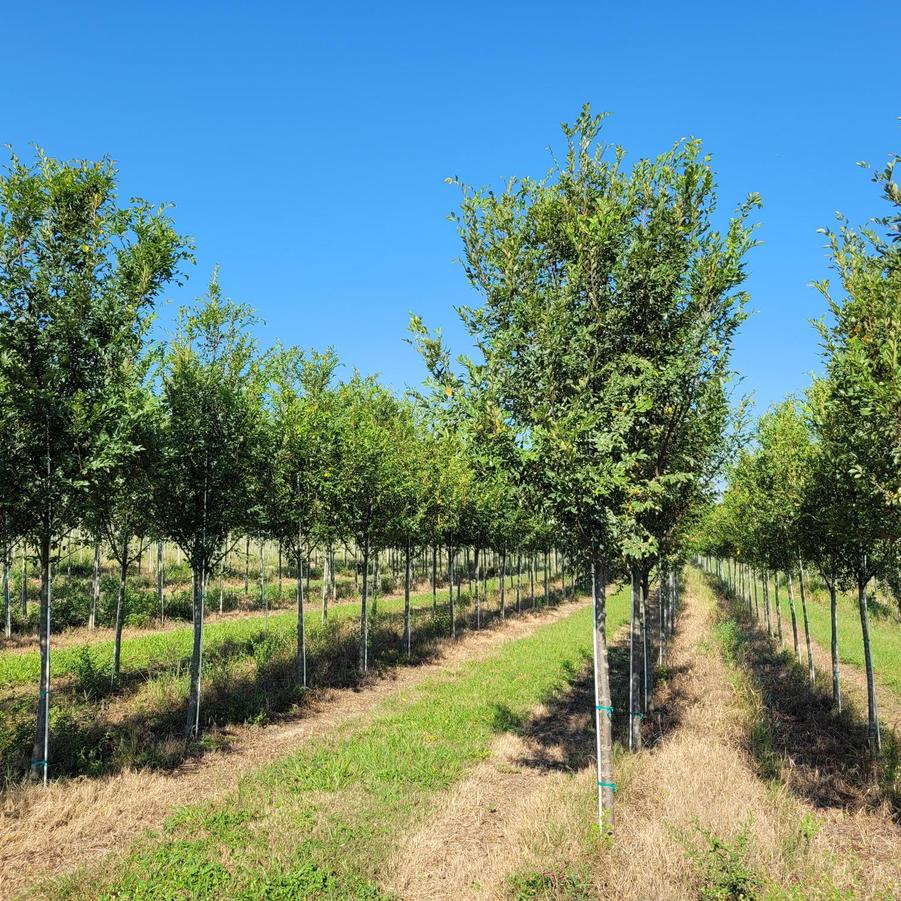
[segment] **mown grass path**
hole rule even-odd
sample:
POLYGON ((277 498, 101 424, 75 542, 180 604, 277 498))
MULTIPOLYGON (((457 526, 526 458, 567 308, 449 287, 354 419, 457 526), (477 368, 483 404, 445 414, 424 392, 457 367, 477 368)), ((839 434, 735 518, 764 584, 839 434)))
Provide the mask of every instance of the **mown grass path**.
POLYGON ((0 867, 18 890, 127 843, 148 827, 159 827, 175 805, 203 801, 171 815, 163 832, 142 842, 124 858, 81 871, 64 884, 46 882, 33 889, 41 896, 98 897, 101 884, 120 897, 298 897, 324 890, 343 897, 372 891, 378 862, 388 854, 388 836, 427 796, 446 787, 483 757, 495 731, 507 727, 507 715, 520 716, 564 684, 590 649, 590 615, 582 601, 511 619, 446 646, 438 661, 416 668, 397 668, 390 677, 360 691, 328 691, 318 712, 292 723, 250 731, 225 754, 211 754, 173 774, 146 771, 125 773, 102 780, 57 783, 45 794, 29 789, 9 800, 0 831, 18 838, 0 849, 0 867))

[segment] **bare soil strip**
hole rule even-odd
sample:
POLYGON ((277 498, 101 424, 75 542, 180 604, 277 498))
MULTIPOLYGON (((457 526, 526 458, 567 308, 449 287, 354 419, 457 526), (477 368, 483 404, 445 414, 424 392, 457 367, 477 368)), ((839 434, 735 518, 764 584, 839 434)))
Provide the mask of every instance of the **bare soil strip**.
POLYGON ((418 667, 398 668, 358 689, 333 689, 316 693, 303 714, 266 727, 237 727, 229 731, 228 750, 208 753, 169 772, 146 770, 128 771, 100 779, 82 778, 52 782, 47 789, 26 785, 6 791, 0 799, 0 897, 9 897, 45 879, 91 862, 139 837, 147 829, 159 828, 173 808, 184 804, 211 801, 236 788, 241 776, 297 749, 306 741, 330 730, 361 727, 375 714, 381 701, 444 669, 485 657, 502 644, 531 634, 546 625, 571 614, 587 602, 583 599, 505 619, 479 631, 468 630, 456 643, 443 642, 435 659, 418 667))
POLYGON ((580 885, 586 896, 631 899, 682 899, 698 897, 698 872, 687 851, 704 841, 699 826, 731 841, 744 829, 749 839, 749 861, 756 871, 784 886, 815 885, 839 887, 860 897, 884 897, 901 883, 901 830, 887 810, 864 805, 816 805, 790 784, 764 780, 748 745, 748 702, 710 637, 714 611, 710 598, 696 582, 690 583, 668 665, 670 677, 657 693, 656 706, 662 715, 650 727, 652 747, 637 755, 619 755, 618 779, 626 789, 619 797, 615 840, 608 850, 589 839, 595 795, 590 692, 587 683, 577 683, 571 696, 559 700, 558 709, 542 708, 521 735, 505 735, 495 743, 493 755, 447 794, 400 843, 384 877, 384 886, 406 900, 510 898, 510 876, 534 872, 559 889, 547 897, 568 897, 565 878, 570 872, 588 873, 580 885))

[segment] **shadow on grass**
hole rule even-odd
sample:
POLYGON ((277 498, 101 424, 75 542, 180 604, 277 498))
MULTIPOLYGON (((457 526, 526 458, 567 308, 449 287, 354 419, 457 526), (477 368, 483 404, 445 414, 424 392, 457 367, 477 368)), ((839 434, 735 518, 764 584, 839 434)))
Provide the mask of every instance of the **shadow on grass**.
MULTIPOLYGON (((402 611, 380 611, 370 616, 370 672, 362 676, 358 671, 359 625, 357 618, 334 619, 308 635, 307 670, 309 689, 298 688, 293 681, 295 648, 293 632, 267 630, 264 624, 248 638, 223 640, 204 654, 201 712, 202 735, 198 741, 186 742, 181 738, 186 711, 187 669, 186 660, 162 662, 143 672, 125 672, 115 688, 110 687, 108 673, 98 672, 64 680, 55 685, 51 717, 50 757, 53 776, 100 776, 131 768, 171 769, 212 749, 228 752, 236 724, 261 724, 310 713, 318 689, 359 688, 395 666, 424 664, 436 658, 451 629, 448 606, 439 603, 435 609, 418 607, 413 611, 410 655, 404 649, 402 611)), ((15 697, 0 699, 0 780, 17 781, 27 770, 34 727, 34 702, 18 692, 15 697)), ((475 609, 464 593, 457 606, 457 635, 475 627, 475 609)), ((481 629, 489 628, 501 619, 495 601, 481 610, 481 629)), ((552 593, 552 605, 561 601, 559 592, 552 593)), ((507 607, 506 617, 515 618, 516 612, 507 607)))
POLYGON ((758 719, 749 729, 747 743, 763 777, 780 779, 796 794, 820 808, 864 809, 888 803, 896 820, 901 816, 901 800, 896 788, 898 777, 898 744, 896 735, 884 729, 884 753, 878 761, 873 759, 868 749, 866 716, 848 702, 840 714, 833 709, 830 685, 820 679, 811 686, 806 669, 799 664, 790 650, 780 648, 722 581, 708 574, 707 579, 720 601, 721 621, 727 631, 727 652, 763 700, 758 719))
MULTIPOLYGON (((569 673, 569 684, 566 689, 545 700, 540 713, 534 716, 518 718, 512 715, 505 721, 501 710, 496 717, 499 730, 516 732, 526 740, 530 752, 518 761, 522 765, 544 770, 575 771, 594 764, 596 751, 595 738, 595 701, 592 663, 590 659, 580 668, 569 673)), ((657 698, 665 698, 665 706, 652 709, 643 724, 643 739, 646 747, 661 741, 680 724, 687 699, 680 687, 680 668, 656 669, 657 698)), ((613 726, 614 742, 624 746, 628 745, 629 678, 629 637, 627 632, 608 646, 612 702, 614 709, 613 726)))

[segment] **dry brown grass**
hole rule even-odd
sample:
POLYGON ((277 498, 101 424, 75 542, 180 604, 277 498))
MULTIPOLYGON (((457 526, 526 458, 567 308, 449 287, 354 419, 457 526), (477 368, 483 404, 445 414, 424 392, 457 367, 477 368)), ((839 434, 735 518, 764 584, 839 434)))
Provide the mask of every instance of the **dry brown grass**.
POLYGON ((160 827, 174 807, 201 799, 211 801, 234 789, 243 775, 293 751, 306 741, 333 730, 362 728, 376 713, 381 701, 448 667, 455 667, 485 656, 501 644, 527 635, 544 625, 569 614, 585 603, 583 599, 505 620, 477 632, 467 630, 456 643, 442 642, 435 659, 418 667, 399 668, 359 689, 334 689, 315 693, 302 716, 267 727, 241 727, 231 730, 229 748, 188 761, 173 771, 127 771, 99 779, 82 778, 52 782, 47 789, 26 785, 10 788, 0 798, 0 897, 9 897, 47 878, 99 859, 110 851, 122 849, 148 829, 160 827))
MULTIPOLYGON (((886 897, 901 884, 901 832, 884 810, 816 809, 781 783, 764 781, 748 749, 748 724, 760 699, 741 675, 730 671, 710 636, 714 606, 710 592, 693 575, 668 665, 672 676, 656 694, 665 727, 652 747, 638 755, 617 754, 617 781, 621 787, 614 840, 608 845, 592 834, 595 772, 591 755, 591 724, 586 713, 548 738, 538 727, 497 740, 491 756, 422 817, 416 829, 402 839, 384 877, 385 886, 405 899, 480 899, 509 897, 511 874, 554 874, 538 897, 598 897, 624 899, 685 899, 699 897, 699 870, 689 851, 705 846, 703 829, 730 843, 743 833, 747 840, 746 864, 764 881, 798 897, 886 897), (565 874, 575 875, 575 883, 565 883, 565 874)), ((532 725, 546 723, 547 709, 536 712, 532 725)))

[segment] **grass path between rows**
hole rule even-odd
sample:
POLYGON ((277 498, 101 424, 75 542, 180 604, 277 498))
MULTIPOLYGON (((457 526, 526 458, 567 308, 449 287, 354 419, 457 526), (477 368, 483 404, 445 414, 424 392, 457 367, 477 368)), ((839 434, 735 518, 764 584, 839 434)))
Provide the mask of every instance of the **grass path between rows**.
MULTIPOLYGON (((565 682, 590 648, 590 616, 582 601, 510 618, 480 632, 469 631, 456 643, 445 642, 436 661, 419 667, 400 667, 364 689, 320 692, 312 713, 276 726, 239 729, 227 752, 211 753, 172 772, 133 771, 102 779, 58 781, 46 791, 26 786, 6 796, 0 826, 0 871, 7 879, 0 896, 29 889, 41 897, 97 897, 104 883, 120 897, 280 897, 278 886, 285 884, 285 898, 315 894, 321 885, 366 891, 373 873, 353 871, 353 861, 376 863, 378 856, 347 854, 346 842, 367 846, 369 836, 386 834, 403 812, 414 813, 415 801, 443 788, 482 757, 493 730, 504 725, 509 710, 524 712, 565 682), (101 864, 83 868, 66 883, 47 882, 47 877, 100 858, 101 864), (148 830, 162 828, 156 837, 145 839, 121 860, 116 852, 148 830), (212 823, 231 823, 225 831, 207 828, 212 823), (324 835, 311 836, 313 823, 320 823, 324 835)), ((625 595, 617 603, 625 610, 625 595)))
MULTIPOLYGON (((871 645, 875 672, 882 691, 892 693, 897 700, 901 700, 901 630, 897 620, 870 616, 871 645)), ((841 662, 853 666, 862 672, 864 668, 864 658, 862 634, 859 617, 856 609, 844 604, 839 608, 838 625, 839 657, 841 662)), ((828 598, 818 592, 808 605, 808 613, 812 638, 824 649, 829 649, 831 642, 831 625, 828 598)), ((790 622, 783 624, 787 644, 792 642, 790 622)), ((803 628, 803 624, 799 622, 799 633, 803 628)), ((800 639, 803 646, 803 632, 800 639)))
MULTIPOLYGON (((190 623, 181 623, 152 631, 143 630, 138 634, 122 638, 122 673, 146 671, 153 667, 171 667, 190 658, 193 631, 190 623)), ((224 617, 204 624, 204 653, 214 652, 224 641, 241 642, 255 634, 264 626, 279 634, 294 634, 297 618, 296 610, 279 610, 266 614, 256 612, 224 617)), ((112 665, 113 643, 111 639, 91 640, 87 638, 79 644, 69 643, 62 647, 51 647, 51 678, 57 678, 75 673, 86 647, 97 671, 108 671, 112 665)), ((0 647, 0 688, 36 682, 40 672, 40 653, 34 649, 4 651, 0 647)), ((359 599, 330 604, 328 614, 330 619, 340 620, 359 616, 359 599)), ((317 599, 305 609, 307 629, 312 632, 321 626, 321 606, 317 599)), ((403 610, 403 595, 393 595, 378 598, 379 611, 396 612, 403 610)), ((433 595, 430 590, 410 596, 413 609, 431 608, 433 595)), ((446 602, 447 590, 438 593, 438 604, 446 602)), ((490 587, 496 591, 495 579, 490 587)), ((489 602, 496 606, 496 597, 489 602)))
MULTIPOLYGON (((581 714, 591 687, 576 685, 569 698, 544 705, 524 727, 495 741, 491 757, 434 803, 411 836, 402 836, 383 883, 403 899, 651 899, 811 899, 894 898, 901 885, 901 831, 887 810, 874 806, 820 805, 804 794, 802 781, 791 777, 792 763, 771 744, 761 692, 734 655, 737 625, 721 618, 712 592, 696 572, 688 572, 678 631, 655 697, 655 714, 648 722, 649 747, 635 755, 618 747, 615 760, 618 790, 615 835, 603 840, 594 825, 595 778, 590 715, 581 714)), ((620 691, 627 671, 615 645, 613 678, 620 691)), ((806 690, 802 673, 797 698, 803 703, 806 690)), ((786 668, 788 681, 798 675, 786 668)))

